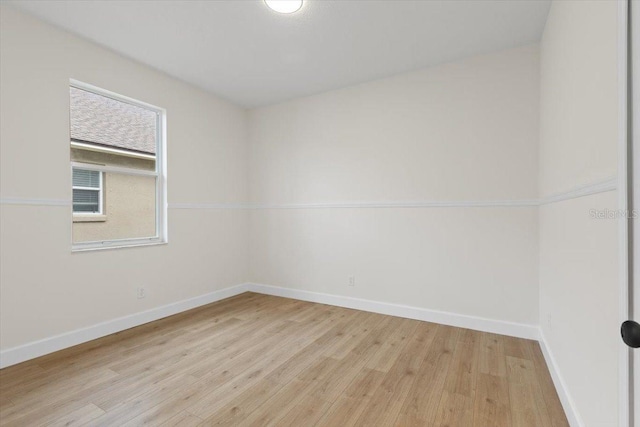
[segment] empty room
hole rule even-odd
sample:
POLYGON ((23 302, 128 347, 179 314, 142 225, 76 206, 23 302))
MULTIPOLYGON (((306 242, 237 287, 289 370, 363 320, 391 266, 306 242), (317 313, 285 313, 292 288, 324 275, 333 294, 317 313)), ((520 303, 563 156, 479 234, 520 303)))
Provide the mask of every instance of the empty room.
POLYGON ((640 427, 640 59, 640 1, 627 0, 1 0, 0 5, 0 426, 209 426, 640 427))

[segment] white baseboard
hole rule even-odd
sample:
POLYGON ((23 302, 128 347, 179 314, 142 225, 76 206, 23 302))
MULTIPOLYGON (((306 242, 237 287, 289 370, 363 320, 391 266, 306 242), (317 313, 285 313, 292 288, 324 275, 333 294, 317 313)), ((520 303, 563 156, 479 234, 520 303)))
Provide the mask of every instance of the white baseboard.
POLYGON ((540 329, 539 343, 546 362, 556 390, 569 423, 571 427, 583 427, 585 426, 576 409, 575 404, 568 392, 568 389, 558 367, 555 359, 548 345, 543 332, 540 329))
POLYGON ((124 330, 147 323, 204 305, 246 292, 248 285, 242 284, 215 291, 207 294, 137 313, 58 335, 8 349, 0 352, 0 369, 66 348, 99 338, 124 330))
POLYGON ((252 283, 247 285, 247 290, 253 292, 343 307, 430 322, 505 335, 534 340, 539 340, 539 328, 535 325, 530 325, 484 318, 403 305, 342 296, 314 292, 252 283))
POLYGON ((0 368, 6 367, 131 328, 249 291, 252 292, 313 302, 401 317, 528 339, 538 340, 563 407, 571 427, 583 427, 584 425, 578 414, 553 356, 541 331, 538 326, 484 318, 409 306, 362 299, 260 284, 249 283, 226 288, 203 295, 112 320, 8 349, 0 352, 0 368))
POLYGON ((484 318, 403 305, 335 295, 257 284, 242 284, 203 295, 112 320, 8 349, 0 352, 0 368, 6 367, 66 348, 169 316, 249 291, 269 295, 284 297, 407 318, 494 333, 535 340, 539 340, 539 330, 537 326, 484 318))

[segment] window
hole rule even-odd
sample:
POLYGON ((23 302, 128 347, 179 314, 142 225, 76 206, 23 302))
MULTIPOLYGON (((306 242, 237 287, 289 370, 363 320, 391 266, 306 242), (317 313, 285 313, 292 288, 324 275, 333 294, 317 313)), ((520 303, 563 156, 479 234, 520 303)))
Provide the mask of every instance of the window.
POLYGON ((72 234, 73 250, 86 250, 165 243, 167 239, 166 220, 165 115, 164 109, 79 82, 70 81, 70 145, 73 207, 72 212, 72 234))
POLYGON ((85 169, 73 168, 73 212, 79 214, 102 214, 102 173, 98 171, 86 170, 85 169))

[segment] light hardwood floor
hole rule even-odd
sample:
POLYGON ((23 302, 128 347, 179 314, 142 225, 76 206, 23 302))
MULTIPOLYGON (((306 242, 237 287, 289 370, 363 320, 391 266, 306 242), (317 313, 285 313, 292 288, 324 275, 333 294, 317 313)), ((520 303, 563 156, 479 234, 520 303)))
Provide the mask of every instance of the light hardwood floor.
POLYGON ((0 426, 72 425, 121 426, 151 425, 174 426, 225 425, 232 426, 393 426, 568 426, 537 342, 348 309, 250 293, 245 294, 0 370, 0 426))

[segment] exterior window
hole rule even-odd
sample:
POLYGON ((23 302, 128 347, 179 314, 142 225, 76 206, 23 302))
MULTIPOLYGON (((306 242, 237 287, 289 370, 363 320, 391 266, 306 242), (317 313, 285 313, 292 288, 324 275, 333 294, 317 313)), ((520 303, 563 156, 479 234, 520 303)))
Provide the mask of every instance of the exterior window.
POLYGON ((70 142, 73 212, 72 236, 73 250, 84 250, 165 243, 167 239, 166 220, 166 194, 164 110, 120 95, 79 82, 72 81, 70 87, 70 142))
POLYGON ((102 214, 102 173, 98 171, 94 171, 75 168, 73 170, 73 212, 81 214, 91 213, 98 214, 102 214))

